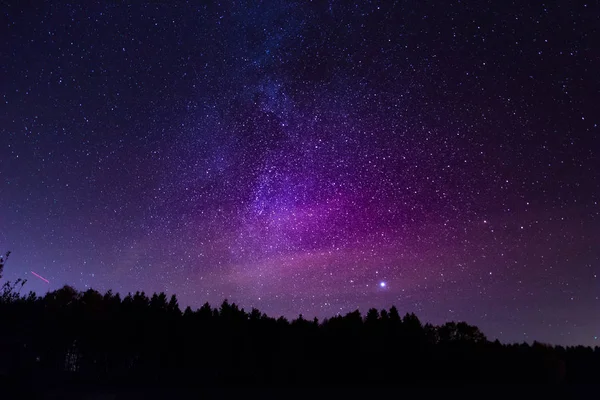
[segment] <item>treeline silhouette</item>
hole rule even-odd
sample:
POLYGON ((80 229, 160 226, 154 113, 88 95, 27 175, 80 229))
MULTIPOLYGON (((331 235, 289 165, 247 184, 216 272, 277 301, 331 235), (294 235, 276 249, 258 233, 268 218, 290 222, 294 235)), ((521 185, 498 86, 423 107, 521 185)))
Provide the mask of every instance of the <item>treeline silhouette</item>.
POLYGON ((69 285, 40 297, 33 293, 19 295, 22 282, 5 284, 0 301, 0 376, 9 381, 46 386, 69 382, 100 385, 189 386, 373 386, 460 383, 598 383, 600 375, 600 348, 551 346, 542 344, 503 344, 489 341, 478 328, 463 322, 450 322, 440 326, 424 324, 413 314, 401 315, 395 306, 388 310, 370 309, 364 317, 357 311, 323 320, 272 318, 253 308, 248 312, 225 300, 217 309, 205 304, 195 311, 188 307, 182 312, 174 295, 169 298, 163 293, 148 296, 140 292, 123 297, 110 291, 104 294, 91 289, 81 293, 69 285))

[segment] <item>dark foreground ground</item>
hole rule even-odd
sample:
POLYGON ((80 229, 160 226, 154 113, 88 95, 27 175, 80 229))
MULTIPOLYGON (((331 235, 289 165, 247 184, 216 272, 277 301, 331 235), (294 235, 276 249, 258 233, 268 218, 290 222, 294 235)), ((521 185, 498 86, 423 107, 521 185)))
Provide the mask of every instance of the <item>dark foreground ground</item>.
POLYGON ((0 299, 0 399, 81 399, 274 398, 402 398, 439 396, 449 400, 467 396, 482 398, 600 398, 600 347, 556 346, 536 342, 506 344, 488 340, 478 328, 465 322, 448 322, 439 326, 423 323, 411 312, 402 316, 395 307, 385 310, 370 309, 364 317, 358 310, 322 320, 272 318, 256 309, 246 311, 225 300, 218 309, 207 304, 196 310, 180 310, 175 295, 169 300, 164 293, 147 296, 143 293, 130 294, 123 298, 110 292, 104 294, 91 290, 79 292, 68 286, 39 298, 34 294, 24 297, 10 288, 0 299))
POLYGON ((261 399, 315 399, 319 398, 338 399, 405 399, 409 398, 432 399, 476 398, 485 399, 555 399, 596 399, 600 393, 600 385, 557 386, 553 385, 461 385, 415 386, 391 388, 350 388, 338 387, 324 389, 308 385, 301 387, 246 388, 197 388, 193 389, 171 388, 109 388, 83 387, 76 385, 61 387, 48 388, 34 387, 5 391, 2 399, 22 399, 26 398, 51 399, 113 400, 122 399, 132 400, 143 399, 261 399))

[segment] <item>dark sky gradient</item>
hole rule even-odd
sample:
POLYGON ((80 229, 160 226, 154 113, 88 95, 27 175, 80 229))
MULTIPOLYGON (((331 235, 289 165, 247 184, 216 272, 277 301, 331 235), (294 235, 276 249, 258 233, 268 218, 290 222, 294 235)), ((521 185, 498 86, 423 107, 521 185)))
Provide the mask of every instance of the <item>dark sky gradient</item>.
POLYGON ((289 2, 284 1, 189 4, 156 1, 134 6, 85 2, 81 5, 2 3, 0 38, 0 250, 13 250, 4 278, 28 278, 27 288, 41 294, 68 284, 83 289, 177 293, 182 305, 219 304, 225 297, 247 308, 255 306, 271 315, 318 317, 395 304, 402 312, 415 312, 425 321, 466 320, 481 327, 489 337, 507 341, 537 340, 563 344, 600 344, 600 140, 600 9, 597 2, 478 1, 289 2), (31 270, 49 280, 49 285, 31 274, 31 270))

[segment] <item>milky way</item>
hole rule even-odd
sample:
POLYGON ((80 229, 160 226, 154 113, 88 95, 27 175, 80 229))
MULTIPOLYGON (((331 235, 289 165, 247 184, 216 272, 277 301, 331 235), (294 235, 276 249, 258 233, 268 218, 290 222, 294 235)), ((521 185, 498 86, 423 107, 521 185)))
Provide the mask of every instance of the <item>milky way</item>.
POLYGON ((26 287, 40 293, 69 284, 81 289, 177 293, 182 305, 219 304, 224 298, 274 315, 320 317, 394 305, 427 321, 465 320, 481 327, 488 337, 508 341, 597 344, 600 333, 600 172, 598 128, 600 121, 600 11, 596 3, 506 4, 476 1, 362 2, 351 3, 275 1, 255 5, 226 3, 199 6, 154 2, 133 6, 97 3, 81 5, 2 5, 0 61, 2 104, 0 111, 0 247, 13 252, 6 266, 5 279, 28 278, 26 287), (49 280, 33 279, 32 269, 49 280))

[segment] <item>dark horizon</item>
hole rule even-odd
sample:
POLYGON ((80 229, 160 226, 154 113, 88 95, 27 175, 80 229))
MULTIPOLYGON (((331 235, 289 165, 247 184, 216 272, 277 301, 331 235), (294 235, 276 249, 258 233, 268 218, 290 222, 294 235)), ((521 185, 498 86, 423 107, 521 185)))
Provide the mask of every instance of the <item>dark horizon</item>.
POLYGON ((363 316, 357 311, 319 321, 300 316, 293 320, 271 317, 254 308, 248 311, 224 300, 218 308, 207 304, 196 310, 181 310, 174 295, 138 293, 121 298, 111 293, 101 294, 90 289, 82 293, 66 286, 41 298, 32 295, 20 296, 5 290, 0 297, 0 309, 5 325, 0 334, 0 379, 8 391, 17 387, 22 396, 39 398, 53 392, 64 395, 76 389, 86 394, 109 392, 124 394, 169 388, 188 390, 196 395, 204 395, 207 388, 277 388, 300 387, 323 388, 402 388, 423 385, 428 388, 458 385, 526 385, 531 388, 557 387, 572 393, 576 389, 592 392, 600 378, 600 347, 568 346, 551 346, 538 342, 531 344, 505 344, 489 341, 479 328, 464 322, 449 322, 439 326, 424 323, 413 313, 402 314, 396 307, 381 310, 371 309, 363 316))
MULTIPOLYGON (((208 301, 196 307, 189 305, 180 306, 176 293, 157 292, 147 293, 142 290, 132 292, 122 293, 109 289, 103 292, 90 287, 80 292, 72 286, 64 285, 56 290, 50 290, 41 296, 33 291, 27 291, 27 281, 18 280, 13 282, 9 281, 4 282, 15 289, 7 292, 24 299, 34 297, 40 300, 64 290, 77 292, 79 297, 87 293, 94 292, 104 297, 110 295, 119 296, 121 300, 138 296, 146 296, 148 300, 163 296, 168 299, 177 300, 177 309, 182 313, 190 311, 196 313, 208 306, 211 310, 219 310, 226 304, 236 307, 241 311, 249 314, 255 310, 268 317, 277 320, 282 318, 291 323, 299 319, 322 324, 331 319, 357 314, 362 318, 367 318, 369 312, 375 311, 380 313, 391 308, 397 310, 402 315, 414 315, 414 312, 406 310, 398 310, 395 304, 379 309, 372 307, 366 310, 357 309, 346 312, 329 315, 320 318, 315 315, 305 315, 301 313, 292 314, 268 315, 262 310, 254 306, 245 307, 238 302, 225 298, 220 302, 213 304, 208 301)), ((534 344, 557 347, 566 346, 583 346, 595 349, 600 348, 597 343, 589 345, 582 343, 565 344, 545 342, 537 339, 508 342, 500 340, 496 337, 490 336, 468 321, 447 319, 439 323, 425 320, 420 321, 424 325, 429 325, 436 328, 455 323, 465 323, 477 328, 489 342, 497 342, 507 345, 534 344)), ((3 277, 0 273, 0 282, 3 277)))
POLYGON ((538 341, 551 344, 597 346, 600 342, 600 130, 600 10, 597 1, 586 4, 532 2, 509 4, 477 1, 355 2, 284 0, 253 5, 228 2, 195 5, 153 2, 128 6, 99 1, 92 4, 30 4, 3 1, 0 44, 0 252, 12 251, 2 282, 28 278, 26 289, 42 294, 69 285, 79 290, 176 293, 182 306, 220 303, 225 297, 248 309, 254 306, 270 315, 323 317, 358 310, 397 308, 438 325, 451 320, 464 320, 504 343, 538 341))

